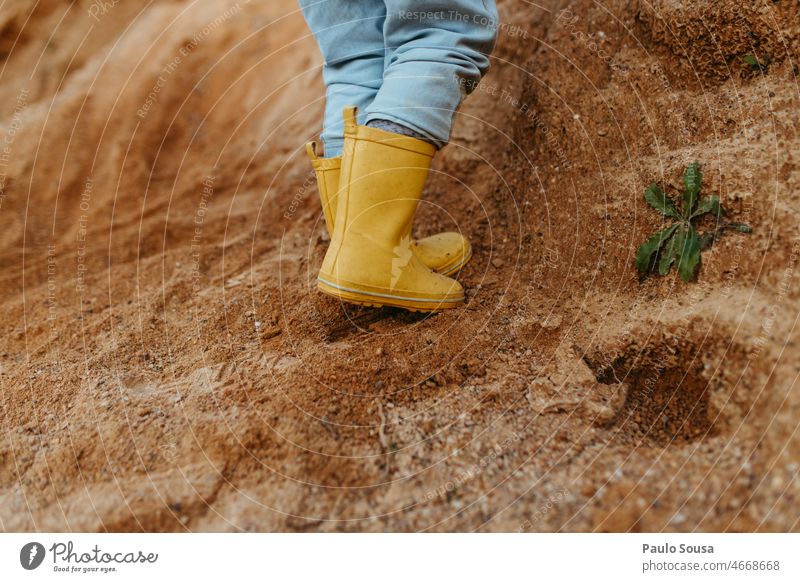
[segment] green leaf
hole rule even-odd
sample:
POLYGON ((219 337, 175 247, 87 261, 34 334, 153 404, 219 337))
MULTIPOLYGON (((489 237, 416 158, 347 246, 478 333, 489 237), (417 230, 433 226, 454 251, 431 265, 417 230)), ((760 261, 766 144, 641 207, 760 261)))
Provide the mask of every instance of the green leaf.
POLYGON ((725 227, 733 230, 744 233, 752 233, 752 229, 749 225, 742 223, 729 223, 725 227))
POLYGON ((686 168, 683 179, 684 183, 683 206, 683 215, 688 218, 692 213, 694 209, 696 201, 702 185, 702 174, 699 162, 695 161, 686 168))
POLYGON ((700 260, 700 241, 694 228, 689 226, 683 237, 682 244, 679 250, 680 256, 678 260, 677 269, 680 276, 683 281, 688 282, 694 279, 700 260))
POLYGON ((676 267, 681 255, 683 249, 685 245, 686 232, 686 228, 682 226, 675 234, 675 257, 676 267))
POLYGON ((666 241, 676 230, 679 224, 675 224, 653 235, 644 243, 639 248, 636 257, 636 263, 637 269, 641 272, 646 272, 650 270, 653 256, 666 241))
POLYGON ((659 274, 663 276, 669 272, 670 267, 674 260, 675 256, 677 235, 673 236, 671 235, 663 250, 662 249, 658 267, 659 274))
POLYGON ((653 183, 646 188, 644 196, 646 201, 654 208, 666 216, 671 216, 677 218, 681 218, 672 201, 656 183, 653 183))
POLYGON ((699 202, 694 212, 692 213, 691 218, 698 217, 711 211, 718 219, 722 212, 719 196, 715 195, 710 195, 702 198, 699 202))
POLYGON ((750 54, 743 56, 743 61, 748 65, 752 67, 756 67, 758 66, 758 62, 755 56, 751 54, 750 54))

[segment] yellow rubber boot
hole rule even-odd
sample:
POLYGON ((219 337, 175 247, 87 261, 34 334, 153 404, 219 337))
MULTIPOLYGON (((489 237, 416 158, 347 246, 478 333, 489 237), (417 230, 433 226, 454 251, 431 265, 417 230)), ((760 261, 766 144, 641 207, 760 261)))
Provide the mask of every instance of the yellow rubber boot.
POLYGON ((340 188, 338 193, 333 234, 318 277, 318 287, 322 292, 348 302, 376 307, 390 306, 419 311, 436 311, 456 307, 464 303, 464 290, 457 281, 431 271, 414 251, 410 230, 435 148, 424 141, 356 124, 355 108, 349 107, 345 109, 345 150, 341 165, 340 188))
MULTIPOLYGON (((444 232, 412 242, 413 250, 424 264, 434 271, 446 275, 450 275, 456 273, 468 262, 472 255, 471 245, 465 237, 455 232, 444 232)), ((342 158, 320 158, 315 154, 316 142, 312 142, 306 144, 307 153, 315 172, 324 215, 328 232, 332 236, 335 224, 336 208, 336 194, 339 189, 340 170, 342 158)))

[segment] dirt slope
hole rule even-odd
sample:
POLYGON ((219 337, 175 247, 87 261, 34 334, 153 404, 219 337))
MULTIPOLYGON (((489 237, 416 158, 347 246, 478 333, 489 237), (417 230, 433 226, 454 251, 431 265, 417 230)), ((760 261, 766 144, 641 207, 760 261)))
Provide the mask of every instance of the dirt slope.
POLYGON ((418 235, 458 227, 472 239, 476 255, 461 276, 470 297, 464 309, 431 317, 345 307, 314 292, 315 277, 328 240, 302 144, 319 132, 323 93, 317 49, 292 1, 106 3, 12 0, 0 11, 0 279, 3 297, 0 342, 0 530, 102 531, 357 530, 702 531, 798 530, 800 373, 798 268, 800 15, 797 2, 655 1, 500 2, 503 25, 492 71, 459 114, 452 142, 437 158, 417 221, 418 235), (637 247, 661 222, 641 196, 654 179, 677 188, 686 163, 702 161, 708 193, 719 193, 732 218, 753 225, 753 235, 726 234, 704 256, 699 281, 687 286, 673 276, 640 278, 632 262, 637 247))

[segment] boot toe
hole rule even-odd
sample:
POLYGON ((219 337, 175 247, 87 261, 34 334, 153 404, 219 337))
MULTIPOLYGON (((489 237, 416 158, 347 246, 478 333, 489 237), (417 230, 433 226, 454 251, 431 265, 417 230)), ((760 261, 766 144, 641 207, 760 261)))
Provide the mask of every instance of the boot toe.
POLYGON ((455 232, 444 232, 415 241, 414 250, 422 262, 429 268, 435 272, 447 275, 457 272, 468 262, 472 255, 471 246, 468 239, 459 233, 455 232))

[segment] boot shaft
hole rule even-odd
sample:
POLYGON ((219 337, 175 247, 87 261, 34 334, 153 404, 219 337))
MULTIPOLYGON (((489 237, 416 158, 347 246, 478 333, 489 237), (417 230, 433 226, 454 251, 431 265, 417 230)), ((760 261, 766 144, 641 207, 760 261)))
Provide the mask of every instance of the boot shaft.
POLYGON ((319 194, 329 236, 333 236, 336 215, 337 197, 339 185, 341 163, 342 157, 330 158, 320 158, 315 154, 316 142, 312 141, 306 144, 306 150, 317 180, 319 194))
POLYGON ((342 218, 336 222, 335 227, 365 238, 382 247, 397 245, 397 241, 409 239, 413 220, 435 150, 434 146, 418 139, 356 124, 355 108, 346 108, 345 113, 345 148, 341 166, 341 195, 337 202, 336 216, 342 218))

